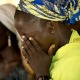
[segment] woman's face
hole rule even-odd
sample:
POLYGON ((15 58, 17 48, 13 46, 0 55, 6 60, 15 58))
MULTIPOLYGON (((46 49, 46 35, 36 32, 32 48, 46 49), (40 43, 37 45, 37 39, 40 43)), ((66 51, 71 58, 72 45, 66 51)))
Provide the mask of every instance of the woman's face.
POLYGON ((16 18, 16 27, 20 35, 26 35, 28 37, 33 37, 39 44, 43 50, 47 52, 49 48, 52 44, 55 44, 54 53, 56 51, 58 47, 59 41, 56 36, 55 33, 55 28, 52 24, 51 25, 49 21, 43 20, 39 18, 32 17, 31 19, 31 16, 29 20, 28 19, 26 19, 30 17, 28 16, 25 15, 25 19, 22 15, 21 18, 19 16, 18 21, 16 18))

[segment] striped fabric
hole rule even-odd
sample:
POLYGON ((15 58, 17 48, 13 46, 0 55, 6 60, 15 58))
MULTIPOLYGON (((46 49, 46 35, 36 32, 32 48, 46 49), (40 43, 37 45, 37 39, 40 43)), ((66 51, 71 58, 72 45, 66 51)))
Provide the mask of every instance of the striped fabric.
POLYGON ((20 0, 20 2, 18 6, 18 10, 21 10, 25 12, 29 12, 34 15, 41 18, 53 21, 65 21, 70 24, 74 24, 75 22, 80 20, 80 0, 20 0))

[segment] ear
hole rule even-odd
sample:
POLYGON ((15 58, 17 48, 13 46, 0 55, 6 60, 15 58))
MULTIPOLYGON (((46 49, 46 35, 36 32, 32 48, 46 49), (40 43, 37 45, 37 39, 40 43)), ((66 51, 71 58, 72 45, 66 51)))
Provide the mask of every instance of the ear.
POLYGON ((55 54, 55 44, 53 44, 49 47, 48 51, 48 55, 53 56, 51 55, 55 54))
POLYGON ((48 55, 52 56, 55 55, 57 50, 61 47, 60 44, 61 44, 59 39, 57 39, 55 43, 50 46, 48 50, 48 55))

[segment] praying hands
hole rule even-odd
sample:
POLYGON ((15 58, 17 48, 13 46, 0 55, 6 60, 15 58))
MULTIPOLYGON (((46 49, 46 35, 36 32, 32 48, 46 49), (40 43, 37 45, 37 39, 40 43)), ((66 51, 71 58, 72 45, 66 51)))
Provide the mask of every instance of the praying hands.
MULTIPOLYGON (((43 76, 44 75, 49 76, 49 69, 51 62, 52 57, 50 56, 46 53, 44 52, 46 51, 42 50, 38 43, 35 41, 37 40, 35 40, 31 37, 28 38, 24 36, 22 36, 22 55, 23 63, 25 60, 25 66, 26 66, 28 62, 29 64, 36 75, 36 78, 40 77, 38 76, 43 76)), ((51 53, 51 49, 50 47, 50 51, 51 53)))

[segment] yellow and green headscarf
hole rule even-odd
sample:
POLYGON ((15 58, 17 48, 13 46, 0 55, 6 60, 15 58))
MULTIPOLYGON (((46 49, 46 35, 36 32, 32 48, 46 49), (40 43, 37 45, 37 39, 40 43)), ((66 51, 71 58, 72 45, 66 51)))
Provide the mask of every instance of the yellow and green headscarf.
POLYGON ((25 12, 29 12, 34 15, 41 18, 53 21, 65 21, 70 24, 76 23, 75 22, 80 20, 80 0, 20 0, 19 7, 18 5, 18 10, 21 10, 25 12))

